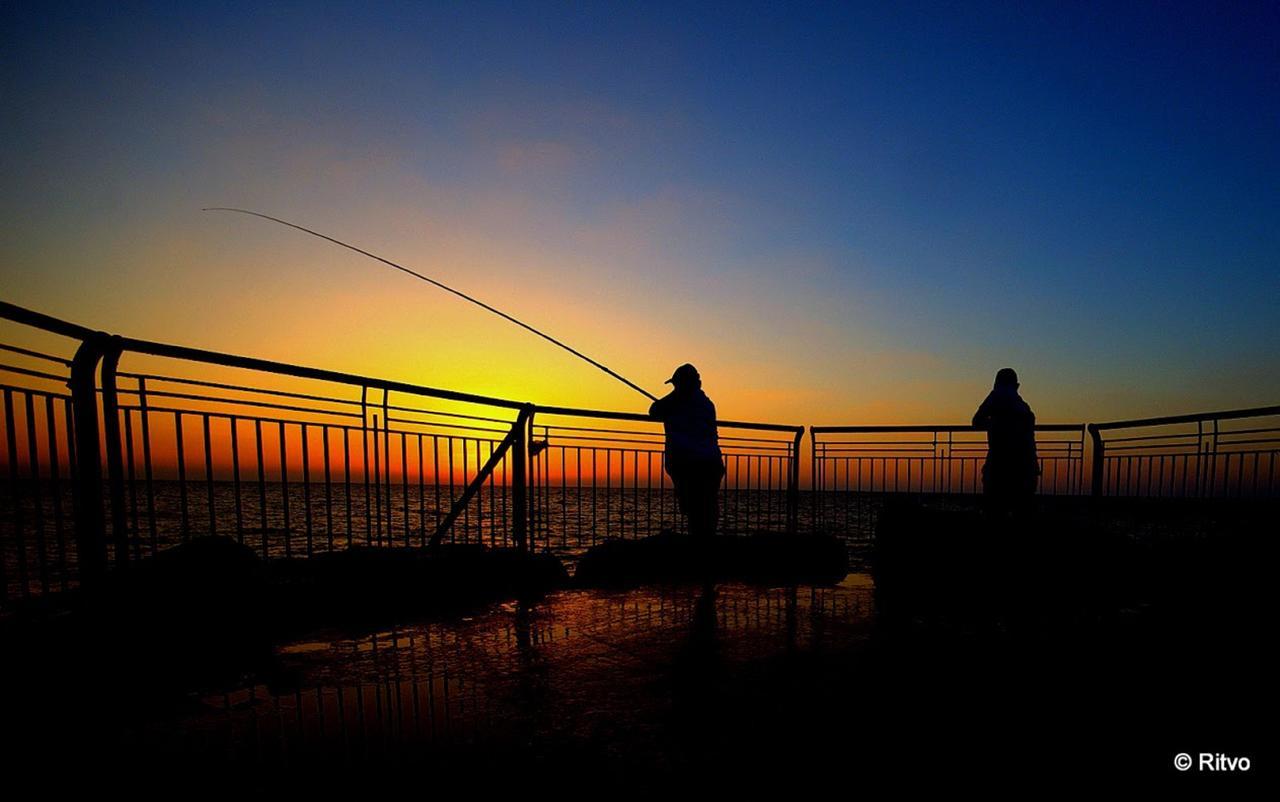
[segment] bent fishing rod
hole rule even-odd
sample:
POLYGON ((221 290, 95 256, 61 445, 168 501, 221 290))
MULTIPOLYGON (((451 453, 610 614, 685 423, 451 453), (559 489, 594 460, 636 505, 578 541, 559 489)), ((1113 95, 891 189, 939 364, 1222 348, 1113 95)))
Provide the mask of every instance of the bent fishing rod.
POLYGON ((571 353, 652 400, 658 400, 655 396, 611 369, 561 341, 504 312, 469 295, 413 270, 370 252, 332 237, 297 224, 255 211, 231 207, 206 207, 201 211, 221 211, 238 213, 257 217, 298 230, 368 257, 457 296, 509 321, 571 353))

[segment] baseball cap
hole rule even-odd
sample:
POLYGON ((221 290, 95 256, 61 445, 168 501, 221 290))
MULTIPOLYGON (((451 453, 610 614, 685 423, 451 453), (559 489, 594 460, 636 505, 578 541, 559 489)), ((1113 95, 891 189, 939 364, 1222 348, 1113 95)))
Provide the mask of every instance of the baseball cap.
POLYGON ((672 375, 665 383, 670 384, 681 384, 692 380, 696 380, 700 378, 699 373, 692 364, 686 363, 676 368, 672 375))

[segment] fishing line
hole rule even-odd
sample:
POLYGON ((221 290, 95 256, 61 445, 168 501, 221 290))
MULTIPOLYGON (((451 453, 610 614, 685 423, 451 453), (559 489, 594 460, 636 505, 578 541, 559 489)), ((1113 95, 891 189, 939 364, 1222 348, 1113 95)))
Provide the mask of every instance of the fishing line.
POLYGON ((293 228, 366 256, 455 295, 507 320, 535 334, 578 357, 652 400, 657 400, 655 396, 611 369, 561 341, 502 311, 471 296, 415 271, 375 254, 332 237, 297 224, 255 211, 231 207, 207 207, 201 211, 219 211, 239 213, 257 217, 293 228))

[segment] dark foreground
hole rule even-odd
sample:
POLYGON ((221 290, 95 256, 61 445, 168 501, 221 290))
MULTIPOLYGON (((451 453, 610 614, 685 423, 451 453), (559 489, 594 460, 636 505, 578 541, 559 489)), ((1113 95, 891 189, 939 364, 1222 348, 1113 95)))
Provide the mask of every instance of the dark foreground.
POLYGON ((177 793, 218 789, 308 790, 511 786, 522 790, 607 792, 695 779, 721 787, 781 785, 851 790, 870 780, 1011 783, 1027 790, 1080 781, 1120 778, 1213 789, 1272 774, 1274 753, 1262 743, 1274 711, 1269 545, 1257 530, 1143 542, 1066 535, 1044 522, 1039 542, 990 533, 977 517, 909 508, 885 513, 872 570, 826 585, 683 580, 608 590, 515 588, 504 600, 475 599, 467 606, 308 627, 246 652, 233 673, 172 662, 175 647, 197 663, 209 660, 176 631, 129 632, 122 642, 19 634, 5 658, 7 776, 49 791, 86 782, 133 788, 155 785, 177 793), (1249 772, 1175 771, 1174 756, 1183 752, 1250 758, 1249 772))

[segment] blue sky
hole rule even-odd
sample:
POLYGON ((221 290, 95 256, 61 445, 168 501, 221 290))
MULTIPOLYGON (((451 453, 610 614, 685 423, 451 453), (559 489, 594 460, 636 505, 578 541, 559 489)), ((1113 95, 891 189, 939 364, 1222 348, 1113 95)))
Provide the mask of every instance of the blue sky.
MULTIPOLYGON (((58 5, 3 5, 4 152, 0 154, 0 253, 5 296, 15 302, 121 331, 326 365, 357 356, 296 334, 310 315, 277 311, 288 304, 348 310, 351 294, 378 299, 364 318, 342 314, 336 336, 389 372, 522 387, 524 365, 545 359, 563 385, 579 370, 530 341, 494 333, 517 356, 494 355, 483 371, 450 373, 498 323, 446 308, 448 298, 381 296, 388 281, 276 230, 199 215, 201 205, 248 205, 352 238, 578 338, 583 349, 647 380, 691 355, 721 374, 724 396, 761 417, 801 408, 809 421, 958 418, 1000 365, 1018 366, 1039 408, 1059 419, 1275 403, 1280 394, 1280 49, 1280 6, 1265 4, 966 4, 778 5, 362 4, 58 5), (431 357, 399 353, 425 303, 445 328, 431 357), (342 275, 315 278, 317 259, 342 275), (252 269, 269 261, 279 278, 252 269)), ((590 374, 564 392, 610 407, 634 402, 590 374)))

